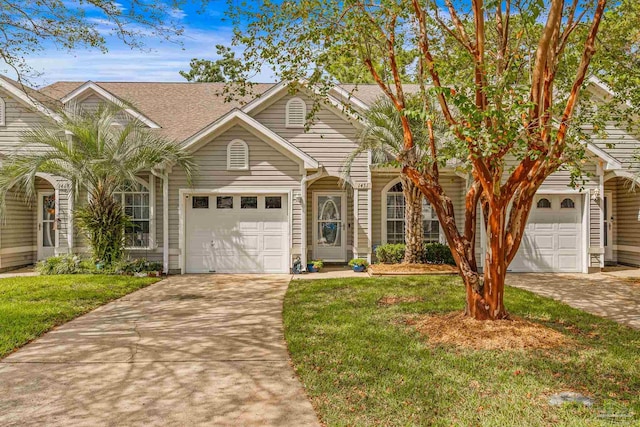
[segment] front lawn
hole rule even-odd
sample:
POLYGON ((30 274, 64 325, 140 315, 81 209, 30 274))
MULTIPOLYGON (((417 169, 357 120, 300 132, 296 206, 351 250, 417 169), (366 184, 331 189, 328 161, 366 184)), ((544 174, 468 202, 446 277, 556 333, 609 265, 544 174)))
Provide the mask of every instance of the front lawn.
POLYGON ((0 359, 16 349, 41 335, 56 326, 66 322, 99 306, 158 281, 156 278, 138 278, 127 276, 84 275, 61 275, 55 276, 20 277, 0 279, 0 359))
POLYGON ((284 310, 285 334, 295 367, 322 421, 327 425, 543 426, 548 425, 592 426, 597 425, 636 425, 640 419, 640 331, 636 331, 520 289, 507 288, 506 305, 511 314, 559 331, 573 344, 562 348, 527 350, 474 350, 451 346, 434 346, 403 319, 413 316, 463 310, 464 290, 458 278, 450 276, 411 277, 335 279, 292 282, 286 295, 284 310), (574 404, 558 407, 548 405, 549 396, 564 391, 575 391, 595 398, 594 406, 589 408, 574 404), (385 297, 396 297, 397 304, 381 304, 385 297))

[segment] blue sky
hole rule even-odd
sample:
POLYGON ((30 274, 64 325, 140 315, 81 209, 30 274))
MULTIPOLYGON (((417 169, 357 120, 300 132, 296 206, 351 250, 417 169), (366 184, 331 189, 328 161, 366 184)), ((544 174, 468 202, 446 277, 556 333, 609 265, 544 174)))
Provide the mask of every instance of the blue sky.
MULTIPOLYGON (((189 69, 189 60, 195 57, 203 57, 209 59, 216 59, 215 44, 231 45, 232 29, 230 23, 224 21, 224 12, 226 5, 225 0, 214 0, 199 14, 200 4, 189 3, 178 9, 173 10, 172 16, 184 26, 184 35, 179 38, 182 44, 172 43, 151 38, 145 38, 146 50, 133 50, 114 37, 107 36, 108 26, 98 27, 105 35, 109 51, 105 54, 96 49, 81 49, 70 52, 46 45, 44 50, 28 57, 28 64, 42 74, 29 80, 34 86, 43 86, 60 80, 127 81, 185 81, 177 72, 189 69)), ((268 72, 256 77, 252 80, 263 82, 273 81, 273 77, 268 72)))

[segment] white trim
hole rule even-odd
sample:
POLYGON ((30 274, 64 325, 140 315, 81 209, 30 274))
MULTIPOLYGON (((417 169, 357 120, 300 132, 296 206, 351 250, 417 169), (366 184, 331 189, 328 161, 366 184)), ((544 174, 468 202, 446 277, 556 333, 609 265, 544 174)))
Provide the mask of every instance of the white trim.
POLYGON ((568 188, 564 189, 548 189, 540 188, 534 195, 564 195, 564 194, 569 195, 573 195, 586 194, 588 191, 583 191, 579 189, 572 188, 568 188))
POLYGON ((614 170, 622 168, 622 163, 613 157, 605 151, 598 147, 594 144, 587 142, 583 144, 585 144, 585 148, 593 154, 595 155, 605 162, 604 170, 614 170))
POLYGON ((312 182, 322 177, 325 171, 321 166, 318 171, 311 175, 307 175, 305 170, 301 182, 301 197, 302 201, 301 203, 302 207, 301 224, 301 254, 302 270, 306 270, 308 254, 307 235, 308 235, 307 224, 307 215, 310 215, 307 208, 308 194, 308 185, 312 182))
POLYGON ((237 170, 244 171, 249 170, 249 149, 247 144, 244 140, 240 139, 235 139, 227 144, 227 170, 234 171, 232 170, 237 170), (244 166, 240 167, 231 167, 231 150, 232 146, 236 145, 239 144, 242 146, 244 153, 244 166))
POLYGON ((353 258, 359 258, 359 236, 358 232, 359 226, 359 190, 353 187, 353 212, 354 216, 353 221, 354 221, 353 226, 353 243, 354 241, 353 247, 354 251, 353 252, 353 258))
POLYGON ((317 204, 319 196, 335 196, 337 195, 341 197, 341 221, 343 229, 342 229, 340 234, 341 238, 341 245, 343 248, 342 255, 342 259, 338 258, 330 258, 332 259, 323 258, 323 261, 334 262, 345 262, 348 252, 346 235, 347 237, 347 227, 348 223, 347 212, 348 212, 347 207, 348 200, 346 191, 313 191, 312 218, 312 228, 313 259, 318 259, 317 252, 318 229, 317 224, 318 219, 317 216, 317 204))
POLYGON ((149 248, 153 249, 157 248, 156 233, 156 213, 155 209, 156 205, 156 194, 155 175, 150 174, 149 179, 149 213, 149 225, 150 229, 149 242, 149 248))
POLYGON ((285 109, 285 128, 304 128, 306 122, 307 112, 307 106, 305 100, 298 96, 296 96, 289 99, 286 104, 285 109), (293 102, 301 103, 303 112, 302 123, 291 123, 290 111, 291 105, 293 102))
POLYGON ((27 94, 23 89, 19 88, 0 77, 0 88, 2 88, 29 106, 33 108, 37 111, 53 119, 58 122, 62 122, 62 118, 59 115, 36 100, 32 97, 27 94))
POLYGON ((346 90, 339 86, 335 86, 329 91, 335 91, 344 101, 339 98, 337 100, 343 104, 349 105, 352 104, 358 108, 363 111, 368 111, 371 107, 365 103, 352 93, 346 90))
POLYGON ((69 188, 69 192, 67 194, 68 199, 67 226, 67 238, 68 252, 73 254, 74 244, 74 209, 75 197, 73 188, 69 188))
POLYGON ((242 112, 249 113, 255 110, 260 106, 268 101, 268 100, 276 98, 280 95, 283 89, 288 89, 289 83, 285 82, 280 82, 258 96, 242 107, 242 112))
POLYGON ((4 255, 8 255, 21 253, 28 252, 37 252, 39 246, 35 245, 31 245, 33 246, 25 246, 8 248, 0 249, 0 256, 4 255))
POLYGON ((605 182, 615 178, 625 178, 629 180, 634 181, 640 185, 640 176, 628 171, 622 170, 609 170, 604 175, 605 179, 604 180, 605 182))
POLYGON ((282 153, 292 159, 301 163, 306 169, 316 169, 320 166, 316 160, 274 132, 251 117, 241 110, 234 109, 222 117, 200 131, 185 141, 184 146, 185 149, 193 152, 209 142, 214 138, 228 130, 235 125, 240 125, 245 129, 262 140, 268 143, 282 153))
POLYGON ((6 104, 5 100, 1 97, 0 98, 0 126, 6 126, 6 104))
POLYGON ((162 128, 158 124, 143 114, 130 107, 121 99, 117 97, 110 92, 91 81, 87 81, 73 91, 62 98, 61 102, 65 104, 89 91, 93 91, 108 101, 124 109, 125 112, 146 125, 150 128, 156 128, 154 129, 162 128))
POLYGON ((581 222, 582 232, 581 241, 582 273, 588 273, 590 264, 591 263, 590 258, 591 258, 588 252, 590 244, 589 243, 589 234, 590 230, 589 223, 589 219, 590 204, 591 202, 589 193, 585 193, 581 198, 582 207, 581 222))
POLYGON ((640 253, 640 246, 619 245, 612 245, 613 250, 616 251, 620 251, 636 253, 640 253))
POLYGON ((163 176, 163 265, 164 273, 167 274, 169 273, 170 262, 169 253, 170 252, 169 245, 169 176, 166 172, 163 176))
MULTIPOLYGON (((292 189, 288 187, 259 188, 251 187, 238 187, 228 186, 215 189, 197 189, 181 188, 178 190, 179 196, 179 263, 181 274, 186 274, 186 246, 185 242, 186 234, 186 207, 185 200, 186 196, 226 194, 232 195, 253 194, 258 194, 262 195, 269 194, 284 194, 289 198, 288 205, 289 224, 288 239, 291 245, 293 235, 292 224, 293 218, 292 189)), ((289 265, 291 262, 291 248, 289 248, 287 258, 289 265)))
POLYGON ((43 209, 42 200, 43 196, 54 196, 55 208, 54 206, 55 212, 53 219, 54 233, 54 238, 53 247, 49 248, 52 252, 53 256, 57 255, 57 250, 59 246, 59 230, 57 226, 57 222, 59 217, 59 191, 56 189, 52 190, 45 190, 36 192, 38 200, 36 205, 37 211, 36 220, 37 246, 37 260, 41 260, 46 258, 44 251, 42 229, 43 217, 42 213, 43 209))

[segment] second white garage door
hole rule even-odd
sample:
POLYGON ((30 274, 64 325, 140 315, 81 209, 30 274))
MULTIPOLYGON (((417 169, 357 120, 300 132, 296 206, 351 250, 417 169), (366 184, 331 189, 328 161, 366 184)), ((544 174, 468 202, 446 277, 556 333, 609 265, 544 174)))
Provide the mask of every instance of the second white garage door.
POLYGON ((288 255, 289 241, 288 201, 286 195, 192 195, 186 198, 185 238, 186 254, 186 273, 287 273, 289 269, 288 255))
POLYGON ((582 221, 581 196, 574 194, 569 195, 537 195, 534 200, 532 209, 526 229, 519 251, 509 267, 509 271, 520 272, 582 272, 582 221))

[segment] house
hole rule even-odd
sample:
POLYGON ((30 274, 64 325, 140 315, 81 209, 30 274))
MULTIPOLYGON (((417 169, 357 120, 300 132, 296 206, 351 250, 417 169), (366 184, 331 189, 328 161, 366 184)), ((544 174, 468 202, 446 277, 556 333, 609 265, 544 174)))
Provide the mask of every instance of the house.
MULTIPOLYGON (((200 171, 192 186, 179 170, 166 170, 142 176, 117 194, 138 228, 127 237, 130 255, 158 261, 171 273, 246 272, 288 273, 296 257, 344 263, 354 257, 373 258, 373 248, 383 243, 404 241, 403 199, 397 170, 371 164, 370 156, 357 157, 345 186, 340 181, 342 164, 354 147, 360 121, 344 110, 347 99, 355 111, 363 111, 381 95, 376 86, 360 85, 351 97, 352 86, 335 87, 307 129, 304 120, 313 103, 305 89, 293 94, 286 84, 257 84, 252 97, 226 104, 219 95, 223 85, 214 83, 171 83, 59 82, 35 91, 3 77, 0 81, 0 153, 8 154, 19 144, 21 132, 38 124, 58 119, 55 110, 70 102, 90 106, 100 102, 130 103, 127 113, 193 152, 200 171)), ((640 141, 611 123, 608 141, 594 139, 586 143, 588 179, 582 190, 569 187, 570 177, 565 171, 550 176, 537 193, 522 246, 510 269, 519 272, 591 272, 612 262, 640 266, 640 193, 630 191, 632 156, 640 141)), ((73 224, 73 207, 77 200, 66 181, 43 174, 38 177, 38 199, 30 203, 9 194, 7 215, 0 227, 0 271, 26 265, 55 254, 76 253, 88 250, 73 224)), ((445 168, 441 180, 455 204, 457 221, 463 221, 465 177, 445 168)), ((445 242, 437 218, 425 200, 425 240, 445 242)), ((588 88, 596 98, 609 96, 605 88, 593 79, 588 88)), ((485 238, 481 233, 477 249, 480 256, 485 238)))

